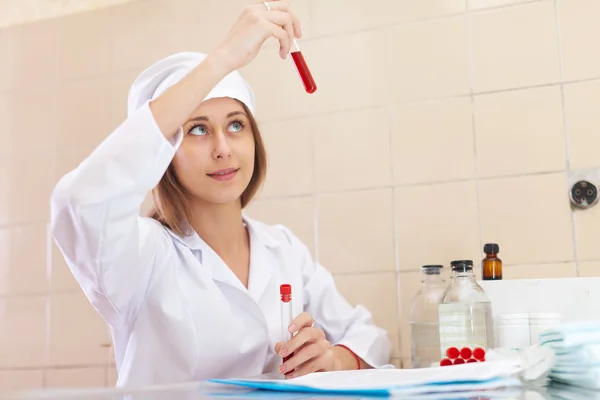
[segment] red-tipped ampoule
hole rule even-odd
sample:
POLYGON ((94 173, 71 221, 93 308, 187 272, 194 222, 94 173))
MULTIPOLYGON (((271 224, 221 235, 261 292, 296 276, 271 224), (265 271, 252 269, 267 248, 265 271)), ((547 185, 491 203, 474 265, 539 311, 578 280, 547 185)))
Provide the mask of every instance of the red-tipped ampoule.
POLYGON ((306 62, 298 44, 295 39, 292 42, 292 46, 290 52, 290 54, 294 63, 305 88, 305 91, 310 94, 314 93, 317 89, 316 84, 309 68, 306 62))

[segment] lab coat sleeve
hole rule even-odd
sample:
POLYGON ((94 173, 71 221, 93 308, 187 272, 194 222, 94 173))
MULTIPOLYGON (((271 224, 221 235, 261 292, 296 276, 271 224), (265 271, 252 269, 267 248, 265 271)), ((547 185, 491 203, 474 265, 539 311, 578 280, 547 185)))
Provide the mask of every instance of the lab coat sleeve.
POLYGON ((165 251, 164 231, 156 221, 139 216, 141 206, 148 192, 157 185, 170 163, 182 139, 181 129, 170 142, 160 131, 147 103, 125 121, 106 139, 74 170, 63 177, 56 186, 51 196, 51 228, 55 240, 75 278, 90 301, 102 317, 112 326, 119 325, 134 317, 143 299, 154 272, 156 254, 165 251))
POLYGON ((393 367, 389 364, 391 353, 391 344, 386 331, 375 325, 370 312, 361 305, 353 306, 340 293, 330 272, 321 265, 313 260, 307 247, 286 228, 284 228, 294 248, 298 251, 297 256, 303 265, 302 272, 304 287, 303 293, 304 301, 304 310, 312 315, 317 325, 325 332, 328 339, 333 345, 340 344, 346 346, 369 365, 375 368, 386 368, 393 367))

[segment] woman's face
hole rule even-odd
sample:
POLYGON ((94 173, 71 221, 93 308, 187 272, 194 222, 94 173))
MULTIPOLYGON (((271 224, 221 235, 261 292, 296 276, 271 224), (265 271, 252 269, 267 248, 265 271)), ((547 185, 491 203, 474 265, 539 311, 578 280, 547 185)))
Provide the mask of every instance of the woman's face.
POLYGON ((183 126, 184 138, 173 160, 173 166, 177 177, 182 186, 196 199, 211 204, 224 204, 238 201, 251 180, 254 170, 255 144, 249 118, 240 102, 231 98, 214 98, 203 102, 194 112, 183 126))

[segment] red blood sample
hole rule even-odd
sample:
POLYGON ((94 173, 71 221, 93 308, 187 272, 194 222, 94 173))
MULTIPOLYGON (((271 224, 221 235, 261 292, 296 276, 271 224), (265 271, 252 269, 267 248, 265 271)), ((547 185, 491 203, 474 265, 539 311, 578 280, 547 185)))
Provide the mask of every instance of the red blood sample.
POLYGON ((446 358, 445 358, 440 361, 440 366, 448 366, 452 365, 452 361, 450 359, 446 358))
POLYGON ((470 363, 474 363, 479 362, 475 359, 473 358, 470 359, 465 362, 470 363))
POLYGON ((466 361, 461 358, 458 358, 453 361, 454 366, 455 365, 462 364, 466 363, 464 362, 466 361))
POLYGON ((478 360, 480 361, 484 361, 485 359, 485 355, 486 353, 484 349, 478 347, 473 350, 473 357, 478 360))
POLYGON ((466 347, 465 347, 460 350, 460 357, 466 360, 470 359, 472 355, 472 351, 470 348, 466 347))
POLYGON ((311 94, 315 92, 317 88, 316 84, 309 69, 301 51, 298 51, 290 53, 295 64, 306 91, 307 93, 311 94))
POLYGON ((451 347, 447 349, 446 353, 447 357, 453 360, 458 358, 460 354, 459 350, 455 347, 451 347))

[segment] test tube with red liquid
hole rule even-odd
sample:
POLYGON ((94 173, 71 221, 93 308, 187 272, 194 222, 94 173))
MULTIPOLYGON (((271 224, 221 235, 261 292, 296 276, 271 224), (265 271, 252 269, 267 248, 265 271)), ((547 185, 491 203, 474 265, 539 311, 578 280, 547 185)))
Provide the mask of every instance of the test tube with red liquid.
POLYGON ((295 39, 292 42, 292 46, 290 52, 293 61, 304 86, 306 92, 310 94, 314 93, 317 89, 316 84, 309 68, 302 53, 298 44, 295 39))
MULTIPOLYGON (((293 321, 292 308, 292 290, 291 285, 287 284, 280 285, 281 307, 281 340, 284 344, 288 342, 292 337, 292 333, 289 332, 289 327, 293 321)), ((291 353, 283 358, 283 362, 285 362, 291 357, 291 353)))

